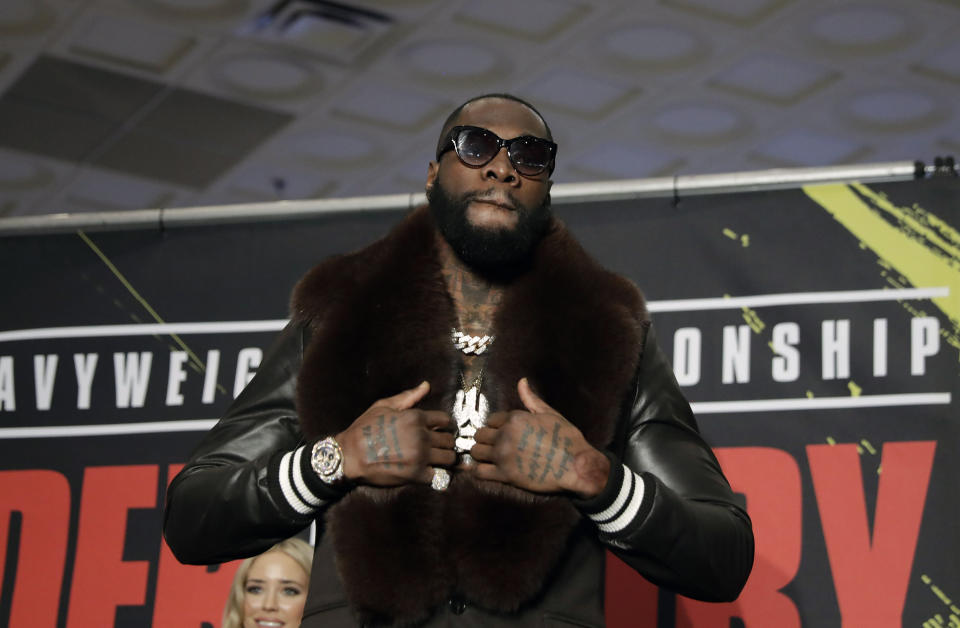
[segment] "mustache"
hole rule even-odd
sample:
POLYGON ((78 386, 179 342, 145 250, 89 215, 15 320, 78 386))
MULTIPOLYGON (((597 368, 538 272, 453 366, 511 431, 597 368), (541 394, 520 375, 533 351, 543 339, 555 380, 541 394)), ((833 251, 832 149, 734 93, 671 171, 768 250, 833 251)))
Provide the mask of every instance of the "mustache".
POLYGON ((465 193, 460 200, 461 203, 466 204, 472 201, 491 202, 498 204, 506 204, 515 210, 524 211, 528 208, 516 199, 513 194, 508 191, 502 193, 498 193, 495 188, 491 187, 486 190, 469 192, 465 193))

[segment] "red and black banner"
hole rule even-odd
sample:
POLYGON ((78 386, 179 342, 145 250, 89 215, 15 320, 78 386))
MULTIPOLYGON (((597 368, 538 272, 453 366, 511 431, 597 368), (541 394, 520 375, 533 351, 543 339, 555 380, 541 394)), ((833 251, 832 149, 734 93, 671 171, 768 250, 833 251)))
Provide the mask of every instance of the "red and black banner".
MULTIPOLYGON (((645 291, 662 346, 735 490, 744 497, 755 526, 758 553, 752 577, 737 603, 700 604, 657 590, 611 558, 607 591, 609 625, 619 627, 960 626, 960 476, 954 466, 960 440, 957 393, 960 362, 960 186, 954 179, 900 183, 823 185, 784 191, 563 205, 556 211, 601 263, 632 278, 645 291)), ((388 231, 397 212, 331 214, 307 221, 1 238, 0 387, 0 626, 217 626, 235 566, 183 567, 167 551, 160 534, 164 488, 199 439, 253 374, 285 317, 290 289, 303 272, 328 255, 355 249, 388 231)))

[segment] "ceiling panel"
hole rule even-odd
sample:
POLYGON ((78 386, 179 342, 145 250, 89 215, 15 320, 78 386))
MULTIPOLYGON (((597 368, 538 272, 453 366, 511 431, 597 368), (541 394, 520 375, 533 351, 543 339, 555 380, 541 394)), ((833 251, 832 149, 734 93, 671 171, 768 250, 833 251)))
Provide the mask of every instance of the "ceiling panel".
POLYGON ((72 162, 87 162, 116 171, 200 189, 212 183, 288 122, 290 115, 261 108, 43 55, 0 98, 0 146, 72 162))
POLYGON ((141 79, 121 73, 103 70, 92 66, 46 55, 40 55, 3 94, 3 98, 9 97, 24 103, 32 103, 42 107, 50 107, 119 123, 129 119, 167 87, 162 83, 141 79))
POLYGON ((68 50, 79 56, 158 74, 162 74, 170 69, 196 45, 196 40, 189 35, 170 28, 120 16, 100 14, 89 15, 70 41, 68 50))
POLYGON ((10 95, 0 96, 0 146, 71 162, 82 162, 90 158, 105 140, 118 132, 122 121, 102 118, 83 112, 60 107, 55 104, 23 99, 10 95))

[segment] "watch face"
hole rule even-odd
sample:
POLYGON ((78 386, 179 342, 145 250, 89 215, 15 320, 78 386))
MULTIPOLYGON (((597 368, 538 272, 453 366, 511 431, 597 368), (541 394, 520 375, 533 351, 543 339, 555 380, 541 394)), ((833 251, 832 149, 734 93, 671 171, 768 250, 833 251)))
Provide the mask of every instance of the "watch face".
POLYGON ((317 464, 317 470, 322 475, 332 475, 340 465, 340 453, 335 445, 328 443, 323 443, 317 450, 317 454, 315 460, 317 464))
POLYGON ((337 476, 340 469, 342 457, 339 446, 331 439, 325 439, 317 443, 312 453, 312 466, 321 478, 327 480, 332 479, 337 476))

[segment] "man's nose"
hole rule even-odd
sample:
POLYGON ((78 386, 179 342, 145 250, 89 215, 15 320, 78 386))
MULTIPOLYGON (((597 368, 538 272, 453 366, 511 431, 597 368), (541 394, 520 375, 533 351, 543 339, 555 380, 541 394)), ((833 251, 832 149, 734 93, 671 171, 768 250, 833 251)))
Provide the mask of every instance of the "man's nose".
POLYGON ((484 168, 484 177, 489 180, 501 182, 514 185, 519 182, 519 178, 515 169, 509 159, 506 147, 502 147, 497 154, 484 168))

